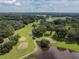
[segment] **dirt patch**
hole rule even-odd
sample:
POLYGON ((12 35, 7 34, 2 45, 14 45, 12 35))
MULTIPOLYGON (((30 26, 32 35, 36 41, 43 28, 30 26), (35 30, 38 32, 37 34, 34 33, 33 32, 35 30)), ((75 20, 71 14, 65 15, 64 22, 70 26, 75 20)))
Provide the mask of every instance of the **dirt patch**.
POLYGON ((24 50, 24 49, 28 48, 28 42, 26 41, 26 37, 22 36, 19 40, 20 43, 18 47, 18 50, 24 50))
POLYGON ((26 37, 22 36, 19 40, 19 42, 25 42, 26 41, 26 37))
POLYGON ((21 50, 28 48, 28 43, 24 42, 22 43, 18 46, 18 49, 21 50))

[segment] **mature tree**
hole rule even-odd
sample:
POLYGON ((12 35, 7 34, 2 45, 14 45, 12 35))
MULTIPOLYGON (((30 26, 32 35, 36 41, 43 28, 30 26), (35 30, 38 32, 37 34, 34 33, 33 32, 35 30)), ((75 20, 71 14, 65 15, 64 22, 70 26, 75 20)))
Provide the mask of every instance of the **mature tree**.
POLYGON ((64 40, 66 36, 68 31, 66 31, 68 30, 61 26, 56 26, 55 28, 55 32, 56 32, 54 36, 57 37, 57 40, 61 41, 65 41, 64 40))
POLYGON ((44 39, 40 40, 42 41, 37 41, 38 46, 41 48, 48 48, 50 43, 48 40, 44 39))
POLYGON ((75 30, 70 30, 67 35, 66 42, 69 43, 78 43, 79 45, 79 30, 77 30, 73 29, 75 30))
POLYGON ((41 19, 40 22, 40 24, 45 24, 46 20, 47 19, 41 19))
POLYGON ((33 29, 34 28, 38 26, 35 24, 32 25, 33 29))
POLYGON ((59 19, 53 21, 55 25, 65 25, 65 20, 59 19))
POLYGON ((6 22, 11 25, 11 27, 12 25, 14 29, 17 30, 25 26, 21 20, 10 20, 6 22))
POLYGON ((0 37, 4 37, 5 38, 9 36, 14 34, 14 28, 10 25, 6 23, 1 21, 0 24, 0 37))
POLYGON ((0 37, 0 43, 3 43, 4 42, 3 37, 0 37))
POLYGON ((43 36, 43 33, 38 29, 32 29, 33 36, 35 37, 39 37, 43 36))
POLYGON ((78 37, 76 35, 78 34, 75 32, 69 32, 65 41, 68 43, 74 43, 76 38, 78 37))
POLYGON ((9 39, 12 45, 16 45, 20 36, 18 35, 13 35, 15 36, 10 36, 9 39))
POLYGON ((7 42, 2 45, 0 45, 0 55, 7 53, 12 49, 12 46, 10 42, 7 42))

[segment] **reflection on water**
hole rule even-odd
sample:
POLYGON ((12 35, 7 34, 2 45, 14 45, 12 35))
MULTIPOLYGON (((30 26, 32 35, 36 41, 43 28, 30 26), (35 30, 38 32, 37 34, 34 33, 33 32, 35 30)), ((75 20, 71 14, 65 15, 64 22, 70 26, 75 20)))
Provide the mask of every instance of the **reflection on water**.
MULTIPOLYGON (((70 49, 63 48, 57 47, 53 48, 53 50, 57 52, 55 52, 56 54, 56 59, 79 59, 79 53, 76 52, 70 49)), ((32 54, 27 57, 29 58, 23 58, 26 59, 37 59, 32 55, 34 54, 32 54)), ((39 53, 40 51, 39 50, 35 53, 39 53)), ((44 53, 47 55, 46 52, 44 53)), ((40 53, 39 56, 40 58, 40 53)), ((48 56, 46 56, 47 57, 48 59, 48 56)), ((52 53, 52 50, 51 51, 52 53)))

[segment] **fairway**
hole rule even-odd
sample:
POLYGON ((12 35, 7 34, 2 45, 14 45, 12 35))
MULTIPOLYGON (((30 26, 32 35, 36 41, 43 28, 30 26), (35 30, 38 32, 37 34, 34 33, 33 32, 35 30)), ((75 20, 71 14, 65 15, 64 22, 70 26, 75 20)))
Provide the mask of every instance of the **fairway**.
POLYGON ((55 46, 65 48, 73 50, 77 52, 79 52, 79 45, 77 44, 67 44, 64 42, 58 42, 51 45, 55 46))
MULTIPOLYGON (((52 43, 49 45, 62 48, 70 49, 74 51, 79 52, 79 45, 77 44, 68 44, 64 42, 59 42, 57 41, 56 43, 52 43)), ((49 39, 53 39, 49 37, 51 36, 48 37, 44 36, 43 37, 37 38, 37 40, 44 39, 46 39, 50 41, 49 39)), ((53 32, 53 34, 54 34, 54 33, 53 32)))
POLYGON ((19 52, 18 47, 19 43, 15 46, 13 48, 10 52, 4 55, 2 55, 1 54, 0 59, 19 59, 21 57, 30 53, 34 50, 35 46, 29 35, 30 31, 31 33, 32 27, 31 28, 32 24, 28 24, 30 25, 27 25, 23 28, 19 30, 18 30, 14 33, 17 33, 21 36, 25 36, 27 40, 26 40, 28 43, 28 48, 24 50, 20 51, 19 52))

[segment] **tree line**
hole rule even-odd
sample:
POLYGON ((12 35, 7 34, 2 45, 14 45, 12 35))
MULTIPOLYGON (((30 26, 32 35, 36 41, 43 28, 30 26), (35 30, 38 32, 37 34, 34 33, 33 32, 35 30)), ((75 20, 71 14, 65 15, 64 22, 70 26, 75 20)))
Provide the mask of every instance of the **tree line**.
POLYGON ((40 19, 40 23, 37 25, 38 24, 33 24, 33 27, 32 32, 34 37, 40 37, 44 36, 44 34, 48 31, 51 33, 48 35, 51 35, 53 31, 54 32, 56 33, 50 37, 53 38, 55 40, 59 41, 63 41, 67 43, 75 43, 79 44, 79 17, 65 17, 65 19, 57 18, 59 19, 54 19, 52 18, 53 21, 48 22, 48 21, 45 20, 47 19, 41 20, 40 19))
POLYGON ((39 17, 37 16, 27 16, 23 15, 25 16, 15 16, 17 17, 6 16, 0 17, 0 55, 2 55, 7 53, 11 51, 14 45, 16 45, 20 36, 18 34, 14 35, 15 31, 20 29, 24 27, 25 25, 29 25, 28 24, 38 20, 41 18, 41 19, 44 17, 40 16, 39 17), (8 38, 8 42, 5 42, 7 39, 4 38, 8 38))

